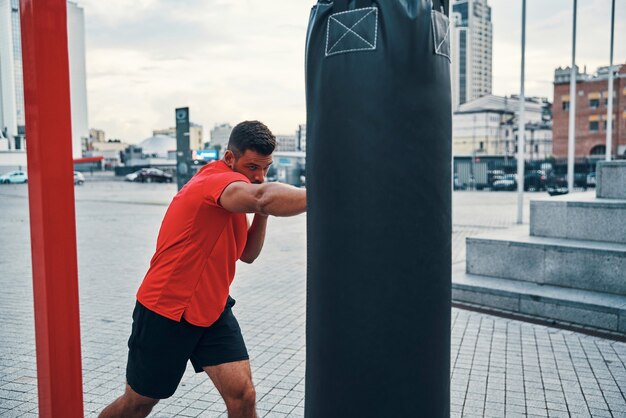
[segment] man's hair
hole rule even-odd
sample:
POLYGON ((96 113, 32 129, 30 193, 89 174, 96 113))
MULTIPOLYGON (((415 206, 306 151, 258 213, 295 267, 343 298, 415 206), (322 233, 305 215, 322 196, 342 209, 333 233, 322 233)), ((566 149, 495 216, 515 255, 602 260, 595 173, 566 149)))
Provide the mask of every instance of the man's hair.
POLYGON ((265 156, 271 155, 276 146, 276 141, 275 137, 266 125, 258 121, 244 121, 234 127, 230 135, 227 149, 232 151, 237 159, 249 149, 265 156))

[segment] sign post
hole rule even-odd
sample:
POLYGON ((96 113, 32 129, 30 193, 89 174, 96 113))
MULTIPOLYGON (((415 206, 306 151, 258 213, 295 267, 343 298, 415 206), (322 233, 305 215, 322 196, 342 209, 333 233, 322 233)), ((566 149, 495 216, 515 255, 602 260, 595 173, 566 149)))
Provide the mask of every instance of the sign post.
POLYGON ((190 133, 189 109, 188 106, 183 108, 177 108, 175 111, 176 127, 177 149, 176 153, 177 159, 177 166, 176 170, 177 174, 177 179, 178 191, 188 182, 191 177, 191 172, 190 168, 191 158, 190 142, 189 137, 190 133))

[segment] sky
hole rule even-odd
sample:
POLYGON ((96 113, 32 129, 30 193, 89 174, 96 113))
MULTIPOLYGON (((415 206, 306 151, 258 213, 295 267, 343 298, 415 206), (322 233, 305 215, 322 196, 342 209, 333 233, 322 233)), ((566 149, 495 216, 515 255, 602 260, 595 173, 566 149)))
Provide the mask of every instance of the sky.
MULTIPOLYGON (((257 119, 266 123, 275 134, 294 134, 299 124, 305 123, 304 46, 310 8, 316 3, 312 0, 133 0, 76 0, 85 12, 87 83, 90 127, 105 130, 107 138, 116 138, 134 144, 150 136, 153 130, 174 126, 174 108, 189 106, 191 120, 204 126, 205 141, 209 139, 209 131, 215 124, 227 122, 233 124, 245 119, 257 119)), ((552 98, 554 68, 569 66, 571 62, 573 0, 527 0, 526 57, 526 95, 552 98)), ((521 39, 521 0, 487 0, 492 9, 493 37, 493 93, 500 95, 518 94, 520 87, 521 39)), ((609 63, 611 0, 579 0, 578 5, 576 63, 590 72, 609 63)), ((614 63, 626 63, 626 0, 616 0, 614 63)))

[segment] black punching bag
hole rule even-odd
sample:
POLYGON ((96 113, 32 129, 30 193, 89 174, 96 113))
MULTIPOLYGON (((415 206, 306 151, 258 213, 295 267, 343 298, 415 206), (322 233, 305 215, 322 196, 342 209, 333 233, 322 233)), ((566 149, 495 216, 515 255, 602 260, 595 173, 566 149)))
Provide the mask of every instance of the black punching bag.
POLYGON ((306 44, 308 249, 305 416, 309 418, 358 417, 449 417, 451 257, 451 116, 448 2, 426 0, 320 1, 312 8, 306 44))

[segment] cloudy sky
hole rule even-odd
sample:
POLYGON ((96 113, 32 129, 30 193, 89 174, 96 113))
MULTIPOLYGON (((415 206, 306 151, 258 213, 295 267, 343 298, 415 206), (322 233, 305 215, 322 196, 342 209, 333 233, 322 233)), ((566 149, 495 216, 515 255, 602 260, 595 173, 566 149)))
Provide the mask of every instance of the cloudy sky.
MULTIPOLYGON (((173 126, 174 107, 189 106, 192 121, 204 125, 206 140, 210 129, 217 123, 254 119, 263 120, 276 134, 294 134, 298 124, 305 122, 304 67, 304 41, 312 0, 135 0, 76 0, 85 12, 89 113, 89 126, 106 130, 107 138, 120 138, 133 144, 151 135, 152 129, 173 126)), ((571 58, 572 0, 527 0, 526 94, 552 98, 552 78, 555 67, 569 65, 571 58)), ((492 10, 493 32, 493 93, 502 95, 518 93, 520 81, 521 20, 521 0, 488 0, 492 10)), ((577 64, 591 72, 609 62, 610 12, 611 0, 580 0, 578 13, 577 64)), ((616 0, 615 63, 626 63, 626 1, 616 0)))

